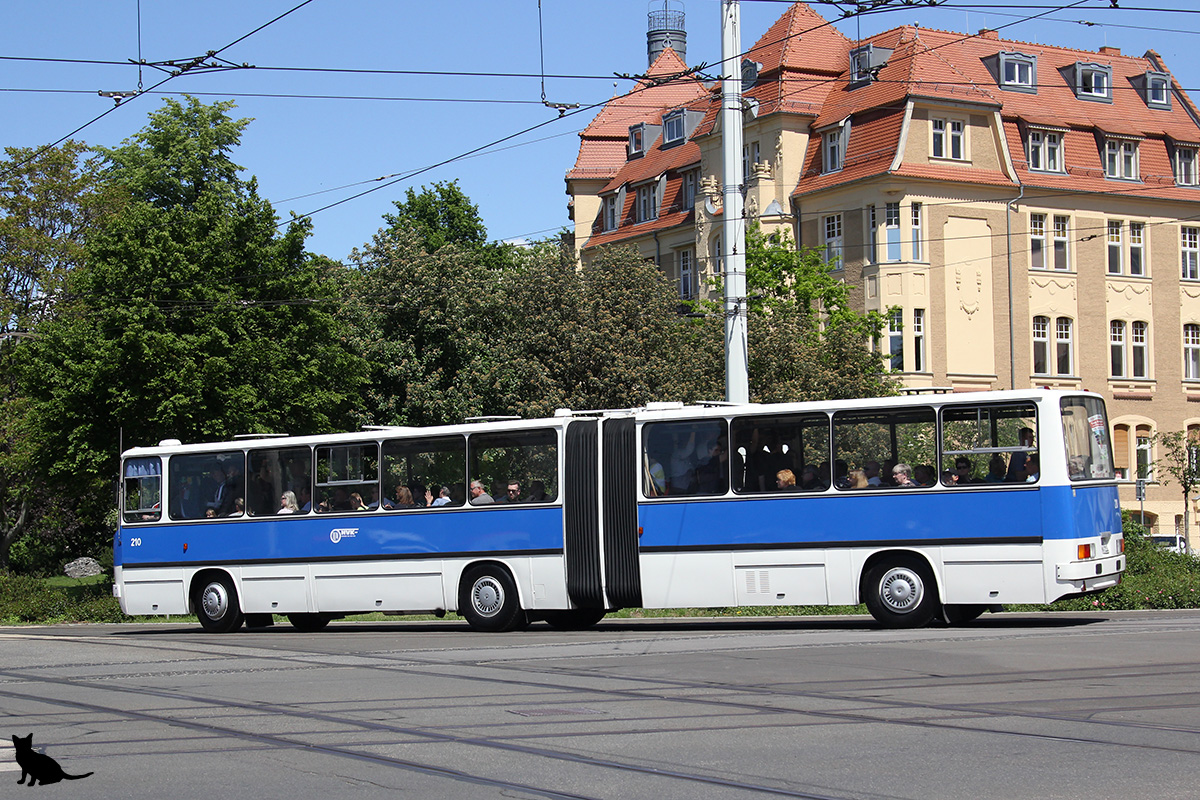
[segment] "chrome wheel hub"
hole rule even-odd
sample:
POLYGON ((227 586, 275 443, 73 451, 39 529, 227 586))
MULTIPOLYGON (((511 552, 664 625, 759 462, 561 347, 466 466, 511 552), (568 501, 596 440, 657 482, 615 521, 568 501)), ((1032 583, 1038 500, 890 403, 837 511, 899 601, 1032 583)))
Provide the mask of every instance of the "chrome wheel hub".
POLYGON ((880 597, 884 604, 891 610, 898 613, 905 613, 911 611, 919 605, 924 595, 924 586, 920 577, 910 569, 900 567, 889 570, 883 577, 880 584, 880 597))

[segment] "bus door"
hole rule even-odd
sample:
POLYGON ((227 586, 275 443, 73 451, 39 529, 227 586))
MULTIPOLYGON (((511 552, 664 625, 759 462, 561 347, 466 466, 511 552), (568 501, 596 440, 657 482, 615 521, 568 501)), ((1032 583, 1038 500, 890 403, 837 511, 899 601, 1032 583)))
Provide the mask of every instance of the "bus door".
POLYGON ((633 418, 604 421, 602 463, 599 420, 574 420, 568 426, 566 432, 566 464, 564 484, 565 550, 568 596, 579 608, 604 608, 637 607, 641 605, 640 576, 638 561, 635 427, 633 418))

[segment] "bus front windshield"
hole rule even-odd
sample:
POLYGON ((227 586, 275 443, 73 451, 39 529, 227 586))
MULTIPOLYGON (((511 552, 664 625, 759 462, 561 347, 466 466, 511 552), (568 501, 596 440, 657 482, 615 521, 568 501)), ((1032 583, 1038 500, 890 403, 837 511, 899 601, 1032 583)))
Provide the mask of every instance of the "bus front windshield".
POLYGON ((1098 480, 1113 480, 1114 472, 1108 425, 1103 400, 1091 397, 1068 397, 1061 400, 1061 407, 1066 458, 1071 481, 1098 480))

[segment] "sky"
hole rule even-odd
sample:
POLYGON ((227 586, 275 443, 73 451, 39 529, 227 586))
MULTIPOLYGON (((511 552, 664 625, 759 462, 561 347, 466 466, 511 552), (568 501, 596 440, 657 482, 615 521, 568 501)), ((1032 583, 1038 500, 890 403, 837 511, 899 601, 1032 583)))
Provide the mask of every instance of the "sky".
MULTIPOLYGON (((0 32, 0 146, 39 147, 71 136, 93 145, 116 146, 145 126, 148 114, 162 105, 162 95, 192 94, 206 103, 234 99, 233 116, 253 118, 234 157, 285 221, 291 212, 313 217, 309 250, 341 260, 369 241, 407 189, 456 179, 478 208, 491 240, 520 241, 550 237, 569 224, 564 178, 578 151, 578 135, 607 98, 634 85, 624 76, 646 71, 647 10, 661 8, 663 0, 308 0, 247 0, 101 0, 7 0, 0 32), (221 59, 252 68, 189 71, 117 106, 97 92, 148 89, 169 77, 164 71, 130 62, 184 62, 217 50, 221 59), (541 103, 579 103, 585 110, 562 115, 541 103), (411 74, 368 74, 357 70, 404 71, 411 74)), ((963 32, 993 27, 1003 38, 1091 50, 1110 45, 1131 56, 1155 49, 1194 99, 1200 97, 1200 0, 1033 0, 1027 3, 986 0, 945 0, 940 7, 908 6, 892 0, 880 10, 836 23, 852 39, 907 24, 963 32)), ((690 67, 721 61, 720 0, 684 0, 690 67)), ((780 0, 741 0, 742 47, 747 50, 789 6, 780 0)), ((830 2, 812 4, 829 20, 842 15, 830 2)))

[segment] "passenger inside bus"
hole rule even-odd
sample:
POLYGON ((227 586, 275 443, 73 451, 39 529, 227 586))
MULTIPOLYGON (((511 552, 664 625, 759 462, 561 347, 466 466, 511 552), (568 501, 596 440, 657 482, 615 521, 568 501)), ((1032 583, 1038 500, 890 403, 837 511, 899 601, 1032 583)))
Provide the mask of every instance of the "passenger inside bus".
POLYGON ((796 481, 795 474, 789 469, 782 469, 777 473, 776 480, 777 488, 781 491, 793 491, 796 487, 796 481))

